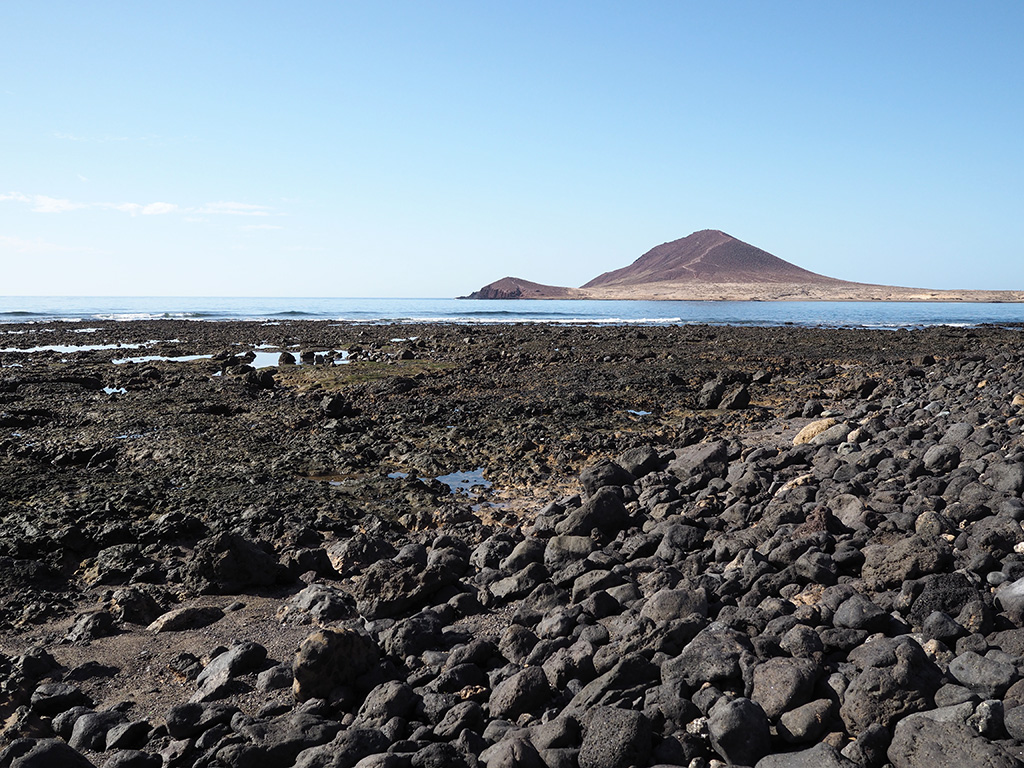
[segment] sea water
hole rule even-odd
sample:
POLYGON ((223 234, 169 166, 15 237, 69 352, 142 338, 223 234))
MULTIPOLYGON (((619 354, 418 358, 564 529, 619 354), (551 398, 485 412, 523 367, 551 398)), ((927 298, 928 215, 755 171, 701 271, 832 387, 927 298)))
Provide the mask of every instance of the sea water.
POLYGON ((908 302, 607 301, 581 300, 474 300, 397 298, 177 297, 0 297, 0 335, 4 323, 92 322, 106 320, 191 319, 213 321, 252 320, 270 323, 292 320, 313 320, 365 323, 458 323, 467 324, 534 323, 623 325, 679 325, 698 324, 756 326, 850 327, 896 329, 944 325, 967 326, 986 324, 1024 325, 1024 303, 908 302))

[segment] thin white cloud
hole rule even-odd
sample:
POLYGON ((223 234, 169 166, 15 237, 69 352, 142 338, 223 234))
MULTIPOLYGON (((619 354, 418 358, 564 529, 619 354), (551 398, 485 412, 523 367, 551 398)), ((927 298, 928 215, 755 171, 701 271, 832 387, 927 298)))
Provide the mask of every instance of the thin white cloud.
POLYGON ((267 216, 271 214, 268 206, 259 205, 244 203, 223 201, 221 202, 209 203, 199 209, 198 213, 217 215, 267 216))
POLYGON ((65 199, 54 198, 42 195, 34 195, 32 198, 32 209, 34 212, 47 213, 61 213, 88 207, 88 204, 75 202, 65 199))
MULTIPOLYGON (((174 203, 159 201, 148 203, 124 202, 120 203, 104 202, 85 203, 42 195, 28 195, 18 192, 0 193, 0 202, 10 201, 29 205, 32 211, 42 213, 60 213, 84 209, 101 209, 112 210, 132 215, 164 215, 177 213, 184 214, 187 221, 200 221, 202 216, 235 216, 266 217, 274 213, 270 206, 229 201, 220 201, 196 207, 184 207, 174 203)), ((274 228, 271 224, 263 228, 274 228)))
POLYGON ((240 227, 243 230, 280 230, 284 228, 283 226, 270 224, 256 224, 252 225, 244 225, 240 227))
POLYGON ((123 203, 119 204, 107 203, 97 203, 95 207, 105 208, 122 212, 127 213, 134 216, 141 212, 144 206, 137 203, 123 203))
POLYGON ((81 174, 76 174, 78 179, 83 182, 88 182, 89 180, 88 178, 81 174))
POLYGON ((177 212, 179 207, 175 204, 163 202, 155 202, 143 207, 142 212, 143 215, 162 215, 177 212))
POLYGON ((54 131, 53 134, 54 138, 62 140, 80 142, 117 142, 130 141, 131 137, 121 136, 112 136, 108 135, 97 137, 82 136, 70 133, 54 131))

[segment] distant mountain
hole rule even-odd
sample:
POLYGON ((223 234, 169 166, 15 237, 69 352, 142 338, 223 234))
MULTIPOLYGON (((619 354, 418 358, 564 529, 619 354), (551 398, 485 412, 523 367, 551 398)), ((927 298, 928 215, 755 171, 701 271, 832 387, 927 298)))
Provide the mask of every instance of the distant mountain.
POLYGON ((459 298, 476 299, 535 299, 574 298, 573 294, 577 289, 548 286, 512 277, 506 277, 487 285, 470 295, 459 298))
POLYGON ((648 283, 672 281, 683 282, 736 283, 834 283, 839 281, 806 270, 718 230, 701 230, 681 239, 662 244, 650 250, 627 267, 605 273, 582 285, 583 289, 613 286, 635 286, 648 283))
POLYGON ((461 298, 474 299, 741 300, 910 301, 1024 301, 1024 291, 929 290, 849 282, 811 272, 718 230, 701 230, 683 238, 654 247, 626 267, 602 274, 577 288, 550 286, 512 277, 505 277, 461 298))

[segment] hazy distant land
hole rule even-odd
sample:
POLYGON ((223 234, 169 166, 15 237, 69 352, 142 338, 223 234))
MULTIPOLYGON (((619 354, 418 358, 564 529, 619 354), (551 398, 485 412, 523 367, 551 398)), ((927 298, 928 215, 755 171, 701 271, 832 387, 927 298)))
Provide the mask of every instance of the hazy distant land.
POLYGON ((847 301, 1024 302, 1024 290, 946 290, 878 285, 840 280, 811 272, 717 230, 701 230, 681 239, 657 246, 626 267, 602 274, 578 288, 545 285, 514 277, 506 277, 491 283, 463 298, 477 299, 697 300, 714 301, 847 301))

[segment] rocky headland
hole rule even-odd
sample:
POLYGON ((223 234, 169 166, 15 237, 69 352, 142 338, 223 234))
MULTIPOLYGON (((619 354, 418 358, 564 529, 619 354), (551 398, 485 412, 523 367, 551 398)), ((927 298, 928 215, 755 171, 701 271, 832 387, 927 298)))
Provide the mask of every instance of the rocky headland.
POLYGON ((686 237, 657 246, 623 268, 602 274, 577 288, 550 286, 507 276, 461 298, 474 299, 581 299, 604 300, 801 301, 849 301, 1024 302, 1024 290, 939 290, 870 284, 840 280, 811 272, 718 230, 701 230, 686 237))
POLYGON ((156 321, 0 325, 0 349, 0 368, 0 766, 334 767, 509 766, 591 768, 639 766, 1021 766, 1024 762, 1024 337, 1020 328, 936 328, 901 332, 783 328, 490 326, 156 321))

